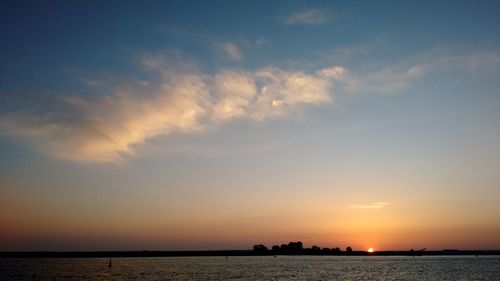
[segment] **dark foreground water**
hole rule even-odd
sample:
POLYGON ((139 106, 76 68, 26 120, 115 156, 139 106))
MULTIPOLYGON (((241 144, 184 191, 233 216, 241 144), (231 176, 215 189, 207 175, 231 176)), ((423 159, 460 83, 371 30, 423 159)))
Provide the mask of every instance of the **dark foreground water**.
POLYGON ((277 258, 269 257, 229 257, 226 261, 225 257, 175 257, 153 258, 113 258, 112 267, 108 267, 108 259, 95 258, 69 259, 0 259, 0 280, 500 280, 500 256, 477 257, 473 256, 412 257, 333 257, 311 256, 278 256, 277 258))

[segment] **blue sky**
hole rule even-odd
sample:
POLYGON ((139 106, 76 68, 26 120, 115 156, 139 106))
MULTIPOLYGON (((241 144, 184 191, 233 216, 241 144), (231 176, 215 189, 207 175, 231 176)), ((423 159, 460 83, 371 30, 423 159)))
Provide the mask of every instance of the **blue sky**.
POLYGON ((187 249, 244 248, 257 242, 278 243, 299 239, 328 246, 395 248, 416 247, 499 248, 500 210, 496 203, 500 198, 500 98, 499 3, 495 1, 369 1, 213 1, 129 2, 121 1, 43 2, 15 1, 1 3, 0 90, 0 222, 4 236, 0 249, 187 249), (412 241, 394 239, 411 233, 412 241))

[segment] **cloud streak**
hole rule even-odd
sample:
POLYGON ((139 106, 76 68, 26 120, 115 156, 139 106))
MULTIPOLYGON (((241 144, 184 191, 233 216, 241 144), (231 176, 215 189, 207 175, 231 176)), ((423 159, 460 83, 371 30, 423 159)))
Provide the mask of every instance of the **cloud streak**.
POLYGON ((387 202, 371 202, 371 203, 355 205, 352 205, 351 208, 364 209, 381 209, 386 207, 390 204, 387 202))
POLYGON ((295 25, 299 24, 306 25, 320 25, 324 23, 328 18, 328 13, 324 10, 317 8, 311 8, 309 9, 302 10, 298 12, 287 17, 285 21, 285 25, 295 25))
POLYGON ((220 45, 220 49, 224 55, 228 57, 230 60, 235 61, 241 61, 243 57, 243 56, 240 50, 236 44, 229 42, 225 42, 220 45))

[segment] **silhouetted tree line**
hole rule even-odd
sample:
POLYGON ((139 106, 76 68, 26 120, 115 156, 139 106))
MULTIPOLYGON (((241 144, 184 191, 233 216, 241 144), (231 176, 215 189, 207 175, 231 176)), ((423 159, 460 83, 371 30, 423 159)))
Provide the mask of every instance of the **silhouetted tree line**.
POLYGON ((348 254, 352 253, 352 248, 347 246, 346 251, 342 251, 339 247, 333 248, 322 248, 315 245, 310 248, 304 248, 301 240, 296 242, 290 242, 287 244, 275 245, 268 249, 265 245, 261 244, 257 244, 253 246, 253 251, 258 254, 272 254, 276 255, 279 254, 286 255, 301 254, 324 255, 333 255, 348 254))

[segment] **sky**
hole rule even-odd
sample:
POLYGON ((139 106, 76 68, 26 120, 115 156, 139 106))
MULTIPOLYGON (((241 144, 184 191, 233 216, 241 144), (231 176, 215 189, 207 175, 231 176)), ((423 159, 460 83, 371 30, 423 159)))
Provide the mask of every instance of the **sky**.
POLYGON ((309 246, 386 250, 429 249, 500 249, 500 26, 500 1, 9 1, 0 2, 0 251, 69 250, 167 250, 248 249, 259 242, 268 246, 300 240, 309 246))

